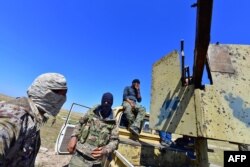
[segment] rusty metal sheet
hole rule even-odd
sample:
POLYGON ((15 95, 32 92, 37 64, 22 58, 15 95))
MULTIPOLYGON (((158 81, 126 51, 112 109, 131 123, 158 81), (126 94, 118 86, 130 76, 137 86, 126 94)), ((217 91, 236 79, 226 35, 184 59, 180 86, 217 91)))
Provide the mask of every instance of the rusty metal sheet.
MULTIPOLYGON (((197 112, 197 125, 199 125, 198 135, 209 138, 222 140, 229 141, 237 143, 241 143, 250 144, 250 97, 249 99, 250 91, 250 72, 249 74, 250 66, 250 46, 244 45, 223 45, 224 48, 227 48, 232 64, 234 68, 235 72, 234 74, 228 73, 215 72, 211 72, 213 80, 213 85, 207 86, 206 87, 205 91, 196 90, 195 97, 197 106, 199 105, 201 110, 197 112), (200 97, 200 104, 198 103, 200 97)), ((213 45, 212 47, 218 47, 213 45)))
MULTIPOLYGON (((247 117, 250 116, 250 113, 246 113, 243 111, 240 115, 236 116, 237 111, 231 109, 230 105, 239 105, 237 104, 232 104, 228 105, 228 102, 223 98, 229 98, 233 99, 235 97, 229 97, 232 95, 226 96, 221 96, 220 92, 218 92, 214 86, 206 86, 206 92, 200 90, 196 90, 195 96, 196 100, 200 95, 201 109, 199 112, 197 109, 197 114, 198 136, 206 138, 215 139, 233 142, 237 143, 241 143, 250 144, 250 129, 247 121, 243 121, 245 118, 239 118, 245 114, 247 117)), ((237 110, 243 110, 238 108, 237 110)))
POLYGON ((230 73, 234 74, 234 69, 232 65, 231 59, 229 53, 228 47, 224 45, 210 45, 208 51, 208 60, 209 66, 211 71, 215 72, 230 73))
POLYGON ((174 51, 160 60, 154 64, 153 68, 152 77, 151 102, 150 109, 150 128, 154 129, 167 131, 173 133, 192 136, 197 136, 196 121, 195 109, 193 93, 194 91, 194 86, 183 87, 181 83, 181 77, 179 57, 178 52, 174 51))

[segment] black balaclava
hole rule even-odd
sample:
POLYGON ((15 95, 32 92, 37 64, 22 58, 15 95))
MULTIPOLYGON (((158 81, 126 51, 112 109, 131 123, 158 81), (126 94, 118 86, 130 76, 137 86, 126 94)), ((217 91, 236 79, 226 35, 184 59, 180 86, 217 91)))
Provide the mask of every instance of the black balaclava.
POLYGON ((109 116, 112 110, 111 108, 113 103, 113 95, 111 93, 107 92, 108 93, 104 93, 102 97, 101 104, 102 112, 101 110, 101 115, 105 118, 109 116))

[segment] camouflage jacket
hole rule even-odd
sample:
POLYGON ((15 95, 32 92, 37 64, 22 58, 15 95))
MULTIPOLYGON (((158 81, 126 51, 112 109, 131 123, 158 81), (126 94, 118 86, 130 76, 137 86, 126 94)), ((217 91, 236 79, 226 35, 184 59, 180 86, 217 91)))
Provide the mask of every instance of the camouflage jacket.
POLYGON ((103 120, 100 114, 100 105, 89 110, 79 121, 73 132, 72 136, 76 136, 78 138, 78 142, 76 148, 77 150, 91 158, 93 158, 91 155, 92 150, 98 147, 105 147, 105 148, 108 152, 109 153, 113 152, 117 148, 119 141, 118 135, 119 131, 115 118, 113 116, 113 112, 111 112, 110 116, 104 119, 103 120))
POLYGON ((13 167, 30 167, 34 166, 36 156, 39 150, 40 144, 40 135, 39 126, 40 128, 42 118, 37 109, 34 111, 33 107, 27 98, 20 98, 2 103, 0 103, 0 166, 13 167))

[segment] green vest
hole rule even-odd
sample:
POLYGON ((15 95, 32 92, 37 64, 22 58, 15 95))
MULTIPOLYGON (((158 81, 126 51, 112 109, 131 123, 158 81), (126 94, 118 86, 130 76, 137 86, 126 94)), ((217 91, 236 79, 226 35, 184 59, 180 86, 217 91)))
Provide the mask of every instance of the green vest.
POLYGON ((95 109, 89 111, 88 113, 86 123, 82 125, 79 140, 81 144, 87 143, 94 146, 99 147, 101 147, 107 145, 109 141, 112 129, 114 128, 115 122, 113 121, 107 121, 103 120, 97 116, 94 112, 95 109))

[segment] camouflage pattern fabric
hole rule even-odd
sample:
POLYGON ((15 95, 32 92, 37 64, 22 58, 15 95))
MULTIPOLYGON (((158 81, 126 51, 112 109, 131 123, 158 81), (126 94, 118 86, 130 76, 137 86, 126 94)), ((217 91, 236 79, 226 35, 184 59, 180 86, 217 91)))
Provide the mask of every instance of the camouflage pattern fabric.
POLYGON ((100 167, 102 166, 100 162, 96 160, 94 161, 89 161, 85 159, 82 155, 77 152, 72 156, 72 158, 69 164, 69 167, 100 167))
POLYGON ((29 98, 21 98, 13 100, 8 102, 0 103, 0 166, 13 167, 30 167, 34 166, 36 156, 39 150, 40 146, 40 129, 43 124, 48 118, 46 113, 55 116, 56 116, 66 99, 66 96, 61 95, 53 92, 53 90, 66 90, 67 88, 66 79, 61 74, 55 73, 46 73, 37 77, 29 88, 27 92, 29 98), (45 114, 41 114, 39 110, 45 112, 45 114))
POLYGON ((40 133, 39 129, 43 123, 42 121, 43 119, 39 113, 37 109, 32 111, 31 106, 29 103, 27 98, 20 98, 8 102, 0 103, 0 167, 30 167, 34 166, 36 156, 40 147, 40 133))
POLYGON ((126 101, 123 101, 124 113, 129 123, 129 126, 134 126, 140 129, 141 122, 142 122, 146 114, 145 109, 143 106, 136 104, 135 103, 135 108, 132 109, 131 105, 126 101))
POLYGON ((56 116, 60 110, 62 106, 66 100, 66 96, 60 95, 53 92, 53 90, 62 90, 67 89, 67 85, 65 77, 63 75, 56 73, 46 73, 37 77, 28 89, 27 93, 30 99, 34 102, 36 106, 50 115, 56 116))
MULTIPOLYGON (((102 160, 100 159, 95 159, 91 154, 92 150, 99 147, 102 147, 106 149, 108 153, 114 152, 113 151, 118 148, 117 147, 119 142, 118 136, 119 130, 115 120, 113 116, 113 113, 111 112, 110 116, 104 119, 101 116, 99 111, 100 107, 100 105, 97 106, 89 110, 79 121, 73 132, 72 136, 76 136, 78 139, 76 150, 86 156, 93 160, 90 162, 93 164, 100 164, 102 160)), ((72 161, 77 158, 74 155, 71 160, 72 161)))

